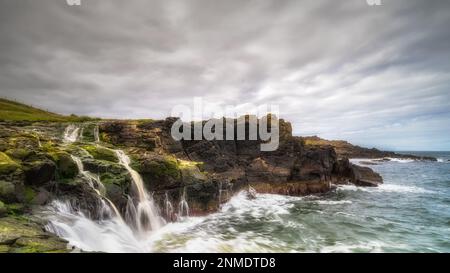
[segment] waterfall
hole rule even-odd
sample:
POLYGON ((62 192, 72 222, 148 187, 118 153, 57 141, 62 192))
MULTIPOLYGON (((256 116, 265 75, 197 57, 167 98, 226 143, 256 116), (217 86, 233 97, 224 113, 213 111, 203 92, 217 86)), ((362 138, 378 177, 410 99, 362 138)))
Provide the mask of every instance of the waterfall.
POLYGON ((186 190, 184 187, 183 191, 183 195, 182 193, 179 205, 179 217, 189 216, 189 206, 186 200, 186 190))
POLYGON ((94 221, 77 209, 72 207, 69 202, 53 201, 46 212, 50 221, 44 228, 49 231, 68 241, 70 245, 86 251, 92 251, 122 253, 133 252, 146 253, 151 252, 151 244, 146 240, 142 240, 136 237, 132 229, 117 217, 100 221, 94 221))
POLYGON ((165 195, 165 199, 164 203, 165 207, 165 215, 168 220, 172 220, 173 212, 173 206, 169 199, 168 193, 166 191, 165 195))
POLYGON ((95 142, 98 142, 96 143, 100 142, 99 133, 99 126, 97 126, 99 125, 95 126, 94 130, 94 134, 95 142))
POLYGON ((65 130, 63 138, 64 142, 68 143, 72 143, 77 141, 79 134, 80 128, 75 126, 76 125, 70 124, 72 125, 67 126, 65 130))
POLYGON ((81 128, 79 135, 77 140, 81 142, 83 141, 84 129, 85 128, 81 128))
POLYGON ((226 201, 228 201, 230 197, 229 194, 230 189, 231 185, 228 183, 226 183, 226 188, 224 189, 223 190, 224 186, 222 182, 223 181, 219 181, 219 193, 218 200, 219 206, 220 206, 223 200, 226 201), (225 198, 224 200, 223 198, 223 194, 225 192, 225 198))
POLYGON ((105 196, 106 190, 101 182, 99 177, 94 175, 88 171, 85 171, 83 164, 80 158, 72 155, 72 158, 76 164, 78 168, 80 174, 85 178, 89 185, 96 193, 99 197, 102 204, 102 213, 99 215, 104 215, 105 213, 111 216, 110 207, 114 212, 115 216, 119 218, 123 221, 123 220, 119 211, 112 201, 105 196), (109 206, 105 204, 105 200, 108 202, 109 206))
POLYGON ((135 226, 141 234, 145 234, 147 232, 156 230, 160 228, 164 225, 164 221, 159 214, 152 197, 145 189, 143 180, 139 173, 134 170, 130 167, 131 160, 122 150, 115 150, 116 154, 119 159, 119 163, 125 167, 131 176, 133 184, 134 198, 129 198, 127 209, 127 218, 134 221, 135 226))

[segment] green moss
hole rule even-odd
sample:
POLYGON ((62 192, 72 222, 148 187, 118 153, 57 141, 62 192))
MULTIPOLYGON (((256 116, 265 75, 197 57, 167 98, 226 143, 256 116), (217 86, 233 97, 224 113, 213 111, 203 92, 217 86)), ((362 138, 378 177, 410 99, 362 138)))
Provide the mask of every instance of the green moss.
MULTIPOLYGON (((171 156, 167 156, 162 160, 158 160, 147 162, 146 162, 145 166, 145 170, 140 170, 147 173, 151 173, 153 175, 157 177, 163 177, 167 176, 172 177, 176 179, 180 178, 181 175, 179 165, 176 158, 171 156)), ((138 169, 142 168, 138 165, 135 164, 132 166, 138 169)))
POLYGON ((12 182, 4 181, 0 181, 0 198, 3 198, 3 201, 7 202, 7 200, 12 199, 14 199, 15 193, 15 187, 13 183, 12 182))
POLYGON ((98 146, 92 145, 87 145, 82 147, 84 149, 96 159, 99 160, 104 160, 117 163, 118 159, 116 155, 112 150, 98 146))
POLYGON ((8 253, 10 248, 8 247, 10 246, 4 245, 0 245, 0 253, 8 253))
POLYGON ((58 176, 59 179, 71 179, 77 176, 78 172, 79 172, 78 167, 72 158, 67 152, 61 151, 56 151, 54 152, 50 152, 49 154, 52 160, 56 163, 58 176))
POLYGON ((25 188, 25 200, 27 203, 31 203, 32 200, 36 197, 36 193, 31 187, 27 186, 25 188))
POLYGON ((0 249, 0 252, 32 253, 43 253, 64 252, 68 252, 67 245, 68 243, 48 233, 44 232, 41 225, 33 222, 26 217, 16 218, 18 217, 7 217, 5 218, 0 218, 0 246, 7 246, 0 249))
POLYGON ((65 241, 60 240, 57 238, 49 238, 45 239, 37 238, 33 238, 23 237, 25 238, 20 238, 13 244, 12 252, 17 253, 63 253, 68 252, 67 245, 65 241))
POLYGON ((124 186, 127 182, 127 176, 126 178, 125 174, 121 175, 114 174, 107 172, 109 173, 105 173, 101 174, 100 179, 103 184, 107 185, 116 184, 114 185, 124 186))
POLYGON ((0 152, 0 174, 5 174, 10 173, 14 171, 20 167, 19 164, 18 164, 14 161, 6 154, 2 152, 0 152))
POLYGON ((31 153, 31 151, 26 149, 20 148, 16 148, 18 149, 12 149, 8 150, 5 152, 7 155, 16 159, 23 160, 27 158, 31 153))
POLYGON ((101 141, 107 143, 111 143, 111 139, 107 133, 103 132, 101 132, 99 136, 101 141))
POLYGON ((0 217, 1 217, 5 215, 6 215, 7 211, 7 209, 4 203, 0 200, 0 217))
POLYGON ((13 203, 15 204, 9 204, 5 205, 7 210, 8 215, 15 216, 19 216, 23 214, 25 210, 25 206, 23 204, 17 203, 13 203))

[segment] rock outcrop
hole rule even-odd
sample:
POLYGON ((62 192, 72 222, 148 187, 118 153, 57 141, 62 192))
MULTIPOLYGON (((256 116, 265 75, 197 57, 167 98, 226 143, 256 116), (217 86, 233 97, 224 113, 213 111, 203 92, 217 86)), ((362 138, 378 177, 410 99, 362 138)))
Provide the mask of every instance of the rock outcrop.
POLYGON ((382 151, 375 148, 370 149, 354 145, 346 141, 338 140, 326 140, 315 136, 309 137, 303 137, 306 144, 310 146, 329 146, 333 147, 340 158, 355 158, 378 159, 384 159, 389 161, 389 158, 408 159, 426 161, 437 161, 437 159, 433 157, 412 155, 410 154, 401 154, 388 151, 382 151))
MULTIPOLYGON (((174 220, 179 212, 178 204, 185 200, 189 205, 191 215, 201 215, 214 212, 237 192, 247 189, 252 196, 257 192, 291 195, 302 195, 326 193, 333 188, 333 184, 352 183, 359 186, 377 186, 383 179, 371 169, 354 165, 337 154, 333 146, 306 145, 303 138, 292 136, 291 123, 279 119, 279 148, 271 152, 261 151, 260 145, 264 143, 259 137, 255 140, 249 140, 249 119, 244 119, 246 140, 174 140, 171 135, 171 127, 178 119, 168 118, 164 120, 116 121, 101 121, 78 123, 81 134, 72 144, 62 140, 67 123, 32 122, 0 122, 0 218, 0 227, 16 225, 26 232, 12 239, 2 239, 0 251, 35 251, 30 246, 39 245, 38 251, 66 251, 59 241, 42 231, 35 230, 40 224, 30 220, 33 210, 46 205, 54 199, 67 200, 94 218, 98 218, 99 194, 111 200, 121 212, 125 212, 131 190, 132 178, 126 168, 120 164, 114 150, 121 149, 133 159, 130 166, 142 176, 147 190, 151 192, 166 220, 174 220), (80 172, 80 162, 84 170, 97 177, 102 185, 93 186, 87 177, 80 172), (28 225, 17 221, 17 216, 32 222, 28 225), (51 245, 44 245, 44 241, 50 241, 51 245)), ((234 131, 237 131, 235 120, 234 131)))
MULTIPOLYGON (((177 204, 184 193, 187 197, 193 214, 203 214, 216 210, 220 204, 227 201, 235 192, 252 187, 258 192, 294 195, 303 195, 328 192, 332 187, 332 183, 352 183, 362 186, 374 186, 382 182, 381 177, 370 169, 356 166, 347 161, 344 165, 339 160, 334 148, 330 146, 306 146, 302 138, 292 136, 291 124, 283 120, 279 120, 280 141, 279 148, 272 152, 264 152, 260 150, 261 140, 188 140, 174 141, 170 134, 170 130, 176 119, 170 118, 163 121, 119 121, 105 122, 100 125, 102 141, 125 148, 133 156, 134 162, 133 167, 141 173, 149 190, 154 192, 155 198, 163 205, 167 198, 177 204)), ((248 134, 249 127, 247 118, 246 123, 246 139, 249 139, 248 134)), ((224 125, 223 132, 225 139, 226 129, 224 125)))

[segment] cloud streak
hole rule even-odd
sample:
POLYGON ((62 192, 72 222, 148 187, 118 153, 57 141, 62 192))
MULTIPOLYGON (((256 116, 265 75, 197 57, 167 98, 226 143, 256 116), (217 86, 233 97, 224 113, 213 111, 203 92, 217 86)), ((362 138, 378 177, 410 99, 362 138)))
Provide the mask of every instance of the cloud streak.
POLYGON ((260 104, 266 103, 279 104, 282 117, 292 121, 297 135, 315 134, 332 139, 342 138, 364 145, 401 150, 430 149, 450 149, 450 30, 450 5, 449 1, 383 0, 383 6, 368 6, 364 0, 329 1, 268 0, 186 1, 169 0, 165 1, 106 1, 82 0, 82 6, 67 6, 63 0, 0 0, 0 95, 66 114, 72 113, 117 118, 162 118, 169 115, 173 104, 190 103, 195 95, 219 105, 260 104))

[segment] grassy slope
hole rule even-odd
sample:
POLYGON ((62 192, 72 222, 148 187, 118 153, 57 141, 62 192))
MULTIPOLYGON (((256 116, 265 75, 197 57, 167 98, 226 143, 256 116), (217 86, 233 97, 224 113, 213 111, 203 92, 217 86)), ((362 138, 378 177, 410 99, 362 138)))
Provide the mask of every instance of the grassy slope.
POLYGON ((65 116, 49 112, 39 109, 23 104, 0 98, 0 120, 9 121, 42 121, 65 122, 73 122, 89 120, 90 119, 85 117, 69 116, 65 116))

